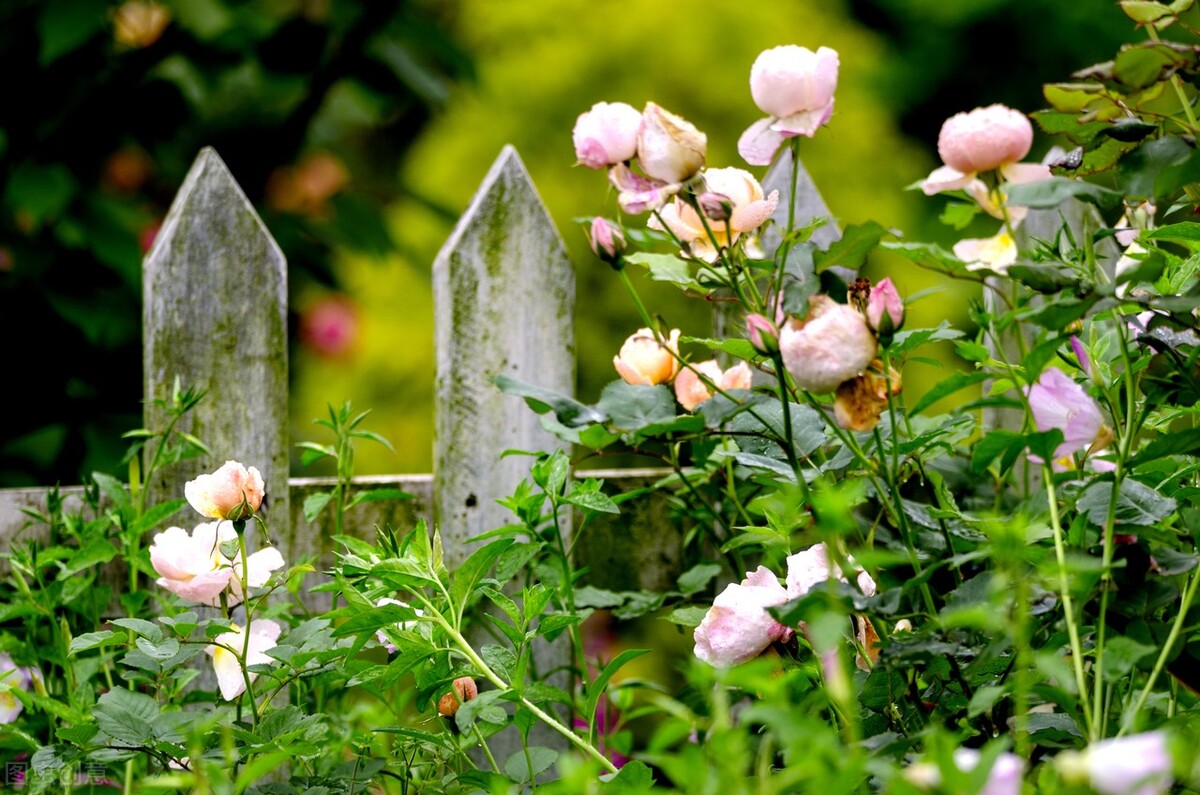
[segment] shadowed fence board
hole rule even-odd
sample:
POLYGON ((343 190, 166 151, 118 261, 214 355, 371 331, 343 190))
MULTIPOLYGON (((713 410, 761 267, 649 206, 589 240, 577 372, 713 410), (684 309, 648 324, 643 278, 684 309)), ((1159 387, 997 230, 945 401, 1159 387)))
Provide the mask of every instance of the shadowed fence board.
MULTIPOLYGON (((182 497, 184 483, 233 459, 262 472, 267 498, 266 517, 285 560, 299 551, 288 526, 289 474, 287 302, 286 259, 216 151, 207 147, 199 153, 168 214, 143 265, 143 342, 145 425, 152 430, 164 427, 166 418, 154 400, 169 400, 175 379, 206 392, 198 406, 184 418, 182 427, 206 443, 213 455, 186 460, 162 469, 147 487, 151 502, 182 497)), ((198 514, 186 507, 171 522, 189 528, 198 523, 198 514)))

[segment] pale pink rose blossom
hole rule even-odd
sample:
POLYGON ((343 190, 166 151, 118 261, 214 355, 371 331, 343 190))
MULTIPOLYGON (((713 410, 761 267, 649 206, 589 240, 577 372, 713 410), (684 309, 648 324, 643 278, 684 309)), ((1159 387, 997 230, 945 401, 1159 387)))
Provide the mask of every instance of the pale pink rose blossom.
POLYGON ((701 374, 714 384, 725 391, 751 388, 752 374, 747 364, 743 361, 723 372, 716 360, 706 360, 681 369, 674 381, 675 394, 679 403, 690 412, 713 396, 713 392, 700 376, 701 374))
POLYGON ((765 567, 760 566, 753 572, 749 572, 740 584, 730 584, 716 597, 712 606, 694 632, 694 652, 697 658, 715 667, 726 668, 745 662, 758 656, 774 642, 789 640, 793 631, 780 623, 767 612, 767 608, 783 604, 790 598, 788 593, 780 584, 776 576, 765 567))
MULTIPOLYGON (((691 205, 677 198, 663 208, 659 216, 652 217, 647 224, 649 228, 662 230, 664 226, 688 246, 691 254, 710 262, 717 260, 719 249, 724 249, 745 234, 758 229, 773 213, 779 201, 778 190, 765 197, 761 185, 749 172, 736 168, 707 169, 702 176, 709 191, 727 197, 732 208, 727 222, 704 221, 691 205)), ((762 252, 751 237, 746 254, 752 258, 761 258, 762 252)))
POLYGON ((621 378, 627 383, 634 385, 654 385, 671 381, 679 371, 678 346, 680 333, 678 329, 672 329, 663 346, 650 328, 642 328, 625 340, 613 363, 621 378))
MULTIPOLYGON (((211 656, 221 696, 227 701, 232 701, 245 691, 245 681, 242 668, 243 652, 245 651, 244 663, 247 667, 262 664, 271 664, 275 661, 264 652, 275 647, 282 630, 278 623, 265 619, 254 619, 250 625, 247 633, 235 624, 230 630, 214 637, 215 643, 206 647, 205 652, 211 656)), ((249 671, 248 678, 252 682, 258 677, 257 673, 249 671)))
POLYGON ((666 184, 678 184, 688 181, 698 173, 705 164, 707 145, 707 137, 688 121, 649 101, 643 112, 637 136, 637 159, 642 170, 648 177, 666 184))
POLYGON ((879 331, 886 315, 890 325, 889 330, 898 330, 903 326, 905 312, 903 301, 890 278, 885 278, 871 286, 865 311, 865 315, 869 326, 874 330, 879 331))
POLYGON ((832 116, 839 65, 838 52, 822 46, 815 52, 795 44, 768 49, 759 54, 751 68, 750 81, 751 93, 755 103, 768 117, 755 122, 740 136, 737 150, 750 165, 769 165, 785 139, 801 135, 812 137, 832 116))
POLYGON ((641 114, 633 107, 625 103, 598 102, 578 117, 573 130, 573 141, 578 162, 588 168, 601 169, 632 159, 636 155, 638 133, 641 122, 641 114))
POLYGON ((997 170, 1005 182, 1014 184, 1048 179, 1051 175, 1048 165, 1018 162, 1030 152, 1033 139, 1032 125, 1024 114, 1000 104, 993 105, 954 115, 945 121, 939 134, 938 151, 945 165, 932 172, 921 185, 925 195, 932 195, 939 192, 962 189, 978 200, 985 211, 996 216, 998 209, 986 186, 975 177, 978 173, 997 170))
POLYGON ((808 315, 805 319, 789 318, 780 329, 779 344, 785 367, 800 388, 816 393, 832 393, 842 382, 857 376, 877 354, 878 342, 862 314, 852 307, 837 303, 824 294, 810 297, 808 315))
POLYGON ((1053 429, 1062 431, 1064 439, 1054 452, 1055 463, 1070 458, 1076 451, 1085 450, 1091 446, 1101 432, 1103 421, 1099 407, 1083 388, 1062 371, 1051 366, 1043 372, 1036 383, 1028 387, 1027 394, 1030 408, 1037 430, 1043 432, 1053 429))
MULTIPOLYGON (((1009 752, 1002 752, 997 756, 988 772, 987 778, 977 795, 1020 795, 1024 770, 1024 763, 1021 758, 1009 752)), ((906 780, 926 790, 933 790, 941 785, 942 777, 937 765, 931 762, 923 761, 909 766, 905 771, 904 776, 906 780)), ((977 749, 963 747, 955 750, 952 757, 955 768, 964 773, 970 773, 977 767, 982 755, 977 749)))
POLYGON ((1172 760, 1167 744, 1167 736, 1160 730, 1140 734, 1108 739, 1091 744, 1083 753, 1089 782, 1098 795, 1161 795, 1169 790, 1173 781, 1172 760))
POLYGON ((222 544, 236 542, 238 534, 230 524, 218 522, 197 524, 191 534, 179 527, 171 527, 155 536, 149 551, 152 566, 159 575, 158 584, 185 600, 213 606, 220 604, 220 595, 225 591, 227 604, 236 605, 243 600, 242 578, 244 572, 251 588, 260 587, 268 581, 271 573, 284 565, 281 554, 271 546, 247 556, 247 565, 243 573, 240 550, 231 559, 221 550, 222 544))
POLYGON ((247 519, 259 509, 264 498, 264 480, 255 466, 247 468, 238 462, 229 460, 213 474, 203 474, 185 484, 185 496, 192 507, 204 516, 211 518, 234 521, 247 519))

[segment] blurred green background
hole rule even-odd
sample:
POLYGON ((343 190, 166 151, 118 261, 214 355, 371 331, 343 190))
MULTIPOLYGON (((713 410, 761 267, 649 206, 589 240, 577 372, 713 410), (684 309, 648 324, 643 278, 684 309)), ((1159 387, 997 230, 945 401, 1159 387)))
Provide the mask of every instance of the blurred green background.
MULTIPOLYGON (((214 145, 257 208, 289 259, 293 440, 325 440, 312 420, 345 401, 373 412, 364 425, 393 441, 396 451, 362 445, 355 463, 360 474, 429 471, 432 458, 433 345, 430 264, 503 145, 515 145, 564 238, 577 268, 578 396, 590 402, 613 376, 611 356, 640 323, 611 271, 592 257, 577 219, 616 212, 604 173, 575 166, 570 134, 576 117, 597 101, 655 102, 693 122, 709 135, 709 166, 743 166, 734 149, 740 131, 761 116, 747 90, 750 65, 761 50, 788 43, 838 49, 842 65, 834 117, 801 154, 840 226, 874 220, 911 238, 949 244, 962 235, 992 234, 986 220, 960 234, 936 221, 945 202, 906 188, 935 167, 937 130, 948 115, 998 101, 1028 113, 1042 107, 1041 85, 1113 55, 1120 43, 1143 38, 1111 0, 844 0, 761 3, 549 0, 545 2, 354 0, 127 0, 5 0, 0 6, 0 58, 6 75, 0 101, 0 331, 6 341, 9 418, 0 432, 0 487, 76 482, 93 469, 120 475, 121 433, 140 425, 140 261, 199 147, 214 145)), ((867 263, 865 276, 891 276, 904 295, 941 288, 911 310, 910 325, 965 324, 971 292, 881 253, 867 263)), ((649 306, 687 334, 707 333, 706 306, 639 279, 649 306)), ((913 363, 904 377, 910 394, 943 375, 933 365, 913 363)), ((1030 159, 1039 158, 1053 142, 1039 135, 1030 159)))

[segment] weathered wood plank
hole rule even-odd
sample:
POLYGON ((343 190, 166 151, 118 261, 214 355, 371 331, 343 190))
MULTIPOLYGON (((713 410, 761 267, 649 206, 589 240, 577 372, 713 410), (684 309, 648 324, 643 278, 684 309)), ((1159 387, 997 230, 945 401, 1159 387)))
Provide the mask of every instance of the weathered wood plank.
POLYGON ((506 450, 565 450, 565 444, 542 429, 538 417, 521 400, 502 395, 490 379, 502 373, 566 394, 573 394, 575 375, 573 334, 574 270, 561 239, 515 149, 508 146, 501 153, 434 263, 435 341, 437 359, 435 393, 434 512, 450 567, 471 553, 466 539, 510 522, 511 513, 495 503, 528 477, 529 457, 501 457, 506 450))
MULTIPOLYGON (((266 482, 267 506, 263 513, 270 523, 271 533, 286 558, 296 557, 306 546, 288 527, 289 505, 287 282, 286 259, 216 151, 207 147, 199 153, 143 263, 143 339, 145 423, 151 430, 163 428, 167 417, 155 400, 169 400, 175 379, 206 392, 198 406, 183 419, 182 427, 208 444, 213 456, 187 460, 161 469, 147 488, 151 501, 181 497, 185 482, 232 459, 257 468, 266 482)), ((176 523, 190 528, 197 520, 190 508, 180 512, 176 523)))

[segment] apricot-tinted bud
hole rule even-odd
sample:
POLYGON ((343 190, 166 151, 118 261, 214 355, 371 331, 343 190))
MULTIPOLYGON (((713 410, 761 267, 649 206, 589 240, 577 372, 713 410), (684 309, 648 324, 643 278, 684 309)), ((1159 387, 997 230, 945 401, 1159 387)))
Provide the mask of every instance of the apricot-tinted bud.
POLYGON ((473 679, 469 677, 459 677, 453 681, 452 686, 453 690, 443 695, 438 701, 438 714, 444 717, 454 717, 460 705, 476 698, 478 694, 478 689, 473 679))

